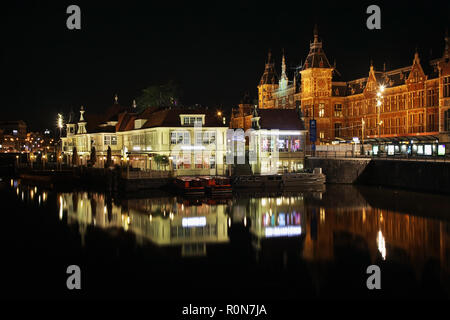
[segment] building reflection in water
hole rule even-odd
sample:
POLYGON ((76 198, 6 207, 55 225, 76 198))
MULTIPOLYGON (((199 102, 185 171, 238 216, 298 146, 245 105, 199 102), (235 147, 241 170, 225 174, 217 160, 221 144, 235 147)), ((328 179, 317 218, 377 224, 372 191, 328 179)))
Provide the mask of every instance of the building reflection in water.
MULTIPOLYGON (((336 186, 320 201, 311 201, 305 200, 305 238, 302 256, 306 260, 319 262, 334 261, 336 257, 336 248, 357 248, 369 253, 371 263, 375 264, 382 260, 410 265, 415 269, 417 275, 421 274, 426 263, 432 261, 438 261, 443 272, 447 274, 450 272, 450 226, 448 221, 415 215, 415 212, 402 212, 374 207, 368 204, 377 204, 376 198, 363 197, 354 186, 336 186), (320 220, 316 223, 316 212, 320 212, 320 220), (342 200, 344 194, 352 200, 342 200)), ((444 213, 448 208, 449 198, 442 197, 446 202, 441 206, 444 213)), ((408 198, 403 199, 408 202, 415 201, 408 198)), ((387 193, 383 198, 388 198, 387 193)))
MULTIPOLYGON (((325 193, 295 193, 272 196, 242 196, 228 200, 185 200, 170 196, 141 199, 123 200, 120 204, 114 203, 111 197, 100 193, 75 192, 58 194, 56 198, 59 219, 78 226, 80 234, 84 237, 90 225, 105 229, 118 228, 134 233, 138 242, 150 241, 159 246, 180 247, 182 256, 207 255, 207 245, 228 244, 235 225, 246 226, 252 236, 252 244, 257 256, 261 253, 270 256, 274 249, 295 251, 300 259, 313 262, 330 262, 335 260, 339 248, 357 248, 368 253, 372 264, 385 260, 410 265, 420 275, 428 261, 436 261, 445 274, 450 274, 450 225, 447 219, 429 217, 411 207, 417 201, 417 207, 427 199, 431 199, 434 211, 448 212, 450 201, 448 197, 422 194, 420 200, 415 200, 418 195, 405 192, 397 194, 395 200, 389 198, 391 194, 372 188, 363 196, 358 188, 351 186, 329 187, 325 193), (410 206, 405 209, 398 205, 402 200, 410 206), (385 201, 398 210, 386 209, 385 201), (381 200, 375 196, 377 192, 382 194, 381 200), (273 245, 264 247, 263 242, 273 245)), ((11 185, 20 200, 38 206, 45 205, 49 198, 48 191, 11 181, 11 185)))
POLYGON ((102 194, 81 192, 79 193, 64 193, 60 194, 63 209, 67 212, 67 224, 79 224, 79 231, 83 239, 89 225, 107 229, 114 228, 120 228, 134 233, 139 244, 149 241, 159 246, 180 246, 182 256, 206 255, 206 246, 210 244, 228 243, 228 216, 226 212, 227 203, 209 203, 205 201, 177 201, 177 197, 167 197, 125 200, 119 205, 113 203, 111 198, 102 194))

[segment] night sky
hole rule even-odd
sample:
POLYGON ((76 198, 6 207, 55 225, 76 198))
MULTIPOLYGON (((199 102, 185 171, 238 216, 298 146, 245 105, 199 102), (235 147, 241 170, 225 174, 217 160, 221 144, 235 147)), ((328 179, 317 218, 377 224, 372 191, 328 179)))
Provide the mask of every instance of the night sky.
POLYGON ((293 68, 306 58, 312 38, 313 26, 317 23, 326 54, 331 64, 336 60, 338 69, 346 81, 367 75, 371 58, 376 69, 381 69, 384 63, 391 69, 411 64, 416 46, 423 62, 442 55, 445 28, 449 26, 450 1, 426 1, 420 4, 414 2, 390 1, 385 3, 361 1, 352 4, 342 1, 325 2, 321 1, 282 1, 233 4, 225 1, 200 5, 189 2, 177 4, 171 1, 162 1, 158 4, 148 1, 114 3, 93 1, 87 2, 73 1, 35 2, 17 1, 2 7, 1 30, 2 34, 1 55, 1 100, 0 120, 25 120, 30 128, 36 130, 54 126, 57 112, 79 111, 80 105, 84 105, 88 113, 99 113, 112 105, 114 94, 118 93, 120 105, 129 105, 145 86, 164 83, 171 79, 179 83, 184 93, 182 103, 228 108, 237 105, 246 91, 256 98, 257 85, 263 71, 268 50, 271 49, 280 73, 281 52, 284 48, 288 66, 293 68), (66 7, 71 4, 80 5, 82 29, 74 31, 66 29, 66 7), (381 30, 367 30, 366 25, 366 9, 371 3, 381 6, 381 30))

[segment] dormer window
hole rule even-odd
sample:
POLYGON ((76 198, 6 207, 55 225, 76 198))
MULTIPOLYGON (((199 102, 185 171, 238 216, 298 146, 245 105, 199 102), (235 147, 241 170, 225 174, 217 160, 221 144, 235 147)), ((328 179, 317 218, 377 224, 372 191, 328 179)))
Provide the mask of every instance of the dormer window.
POLYGON ((138 129, 142 128, 142 127, 145 123, 147 120, 148 119, 137 119, 135 120, 135 124, 134 128, 137 129, 138 129))
POLYGON ((196 115, 190 114, 192 115, 180 115, 181 120, 181 124, 184 126, 205 125, 205 115, 196 115))

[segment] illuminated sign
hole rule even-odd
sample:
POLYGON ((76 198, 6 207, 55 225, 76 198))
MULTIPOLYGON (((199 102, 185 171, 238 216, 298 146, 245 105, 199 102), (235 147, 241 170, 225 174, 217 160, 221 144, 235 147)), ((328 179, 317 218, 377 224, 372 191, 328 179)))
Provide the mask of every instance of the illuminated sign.
POLYGON ((265 236, 267 237, 271 237, 296 236, 301 235, 302 229, 301 231, 301 226, 283 226, 281 227, 267 227, 265 230, 265 236))
POLYGON ((388 155, 394 155, 395 153, 395 146, 393 145, 388 145, 388 155))
POLYGON ((423 145, 418 145, 418 149, 417 153, 419 154, 423 154, 424 152, 423 145))
POLYGON ((200 146, 194 145, 196 146, 181 146, 181 149, 184 150, 204 150, 205 148, 204 146, 200 146))
MULTIPOLYGON (((278 225, 280 226, 284 226, 286 223, 285 218, 285 214, 283 213, 279 213, 278 216, 278 225)), ((277 201, 278 202, 278 198, 277 201)), ((278 205, 278 203, 276 204, 278 205)))
POLYGON ((188 217, 186 218, 182 218, 182 226, 185 227, 201 227, 206 225, 206 217, 188 217))
POLYGON ((377 155, 379 150, 379 146, 375 145, 373 147, 373 154, 376 155, 377 155))
POLYGON ((403 144, 401 146, 401 151, 402 153, 406 153, 407 151, 407 145, 403 144))
POLYGON ((432 146, 430 145, 425 145, 425 155, 432 155, 432 146))
POLYGON ((310 122, 310 140, 311 142, 315 142, 316 140, 316 132, 317 128, 316 125, 316 121, 315 119, 311 119, 310 122))
POLYGON ((261 135, 274 136, 299 136, 302 132, 303 131, 295 130, 280 130, 276 129, 270 130, 266 130, 262 129, 264 130, 257 130, 260 132, 256 132, 261 135))
POLYGON ((445 154, 445 145, 439 145, 438 148, 438 155, 440 156, 444 156, 445 154))

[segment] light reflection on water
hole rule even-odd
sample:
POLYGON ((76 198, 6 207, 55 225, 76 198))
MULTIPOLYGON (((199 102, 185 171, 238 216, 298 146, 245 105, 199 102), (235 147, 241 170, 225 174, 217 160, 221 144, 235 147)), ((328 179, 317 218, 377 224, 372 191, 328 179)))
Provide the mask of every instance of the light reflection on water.
MULTIPOLYGON (((190 200, 169 195, 136 199, 116 199, 103 193, 83 192, 57 193, 58 219, 70 225, 77 225, 83 241, 90 225, 106 230, 120 229, 133 233, 138 243, 142 244, 148 241, 160 247, 181 247, 181 256, 207 256, 209 245, 228 246, 235 228, 251 234, 251 244, 258 260, 265 255, 271 255, 274 249, 268 245, 277 238, 276 247, 282 250, 284 245, 294 243, 296 252, 302 260, 314 262, 329 262, 336 258, 336 248, 358 248, 367 252, 373 264, 380 260, 406 262, 419 274, 430 259, 438 261, 442 272, 446 274, 450 273, 450 230, 448 219, 424 216, 424 211, 419 210, 428 199, 434 211, 450 212, 449 197, 421 194, 419 199, 415 193, 400 192, 386 202, 397 210, 389 209, 385 202, 391 193, 369 188, 361 190, 352 186, 329 186, 326 192, 314 192, 246 196, 241 194, 229 199, 204 199, 190 200)), ((48 191, 11 181, 11 185, 19 198, 36 206, 45 205, 49 198, 48 191)))

